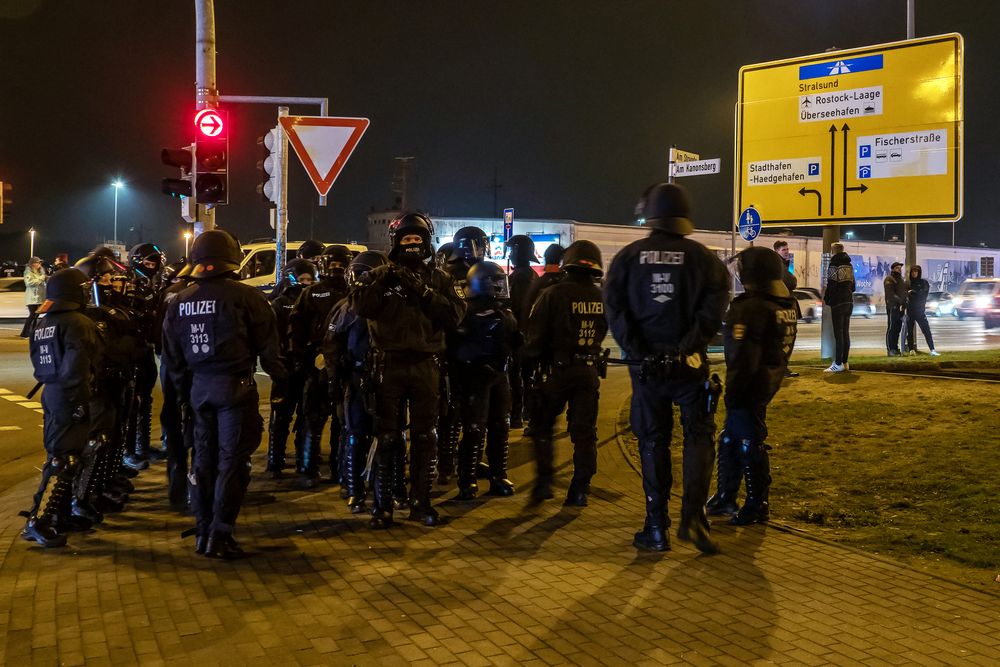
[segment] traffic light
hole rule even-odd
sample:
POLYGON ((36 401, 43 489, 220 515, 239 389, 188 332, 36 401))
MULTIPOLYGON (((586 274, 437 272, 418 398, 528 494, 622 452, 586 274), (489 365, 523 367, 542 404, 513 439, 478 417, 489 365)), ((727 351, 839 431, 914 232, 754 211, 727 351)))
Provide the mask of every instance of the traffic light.
POLYGON ((5 206, 11 205, 13 202, 8 197, 8 193, 12 192, 13 186, 9 183, 0 180, 0 224, 3 224, 4 218, 5 206))
POLYGON ((181 169, 181 178, 166 178, 162 180, 162 192, 173 197, 191 197, 193 192, 192 183, 194 176, 194 161, 195 144, 177 149, 161 149, 161 159, 163 164, 181 169))
POLYGON ((278 139, 278 128, 273 128, 259 138, 257 142, 260 149, 261 158, 257 164, 259 179, 257 191, 265 202, 272 207, 276 205, 277 198, 275 173, 278 167, 274 154, 278 139))
POLYGON ((198 205, 218 205, 228 203, 228 113, 214 109, 202 109, 195 115, 196 139, 194 156, 195 160, 195 179, 194 190, 198 205))

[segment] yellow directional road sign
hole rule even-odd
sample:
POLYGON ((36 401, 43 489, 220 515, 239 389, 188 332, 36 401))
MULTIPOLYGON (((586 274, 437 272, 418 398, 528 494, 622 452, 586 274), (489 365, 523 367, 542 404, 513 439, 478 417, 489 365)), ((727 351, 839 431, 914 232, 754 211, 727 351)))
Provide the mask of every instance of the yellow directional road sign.
POLYGON ((955 221, 962 215, 963 42, 960 34, 950 34, 745 66, 741 68, 736 126, 736 172, 734 218, 747 207, 756 207, 765 226, 791 226, 816 224, 955 221))

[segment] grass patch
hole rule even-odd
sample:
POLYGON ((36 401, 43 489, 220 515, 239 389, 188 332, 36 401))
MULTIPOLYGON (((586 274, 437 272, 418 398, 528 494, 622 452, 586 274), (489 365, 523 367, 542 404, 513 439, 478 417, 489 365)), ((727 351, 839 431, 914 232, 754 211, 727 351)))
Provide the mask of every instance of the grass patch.
MULTIPOLYGON (((875 553, 886 554, 967 583, 991 586, 1000 564, 1000 441, 996 433, 1000 418, 1000 384, 937 379, 849 374, 831 376, 804 368, 801 378, 788 380, 768 409, 772 467, 771 510, 774 519, 832 540, 875 553)), ((675 428, 673 453, 675 475, 680 477, 680 427, 675 428)), ((637 463, 636 443, 629 433, 626 443, 637 463)), ((723 413, 716 419, 720 429, 724 421, 723 413)))
MULTIPOLYGON (((977 350, 973 351, 963 351, 943 352, 937 357, 933 357, 924 351, 915 356, 889 357, 883 353, 878 354, 850 353, 850 364, 852 369, 861 370, 870 369, 917 370, 929 367, 940 369, 956 368, 993 369, 1000 371, 1000 350, 977 350)), ((817 357, 800 356, 795 355, 792 362, 793 366, 829 366, 830 360, 817 357)))

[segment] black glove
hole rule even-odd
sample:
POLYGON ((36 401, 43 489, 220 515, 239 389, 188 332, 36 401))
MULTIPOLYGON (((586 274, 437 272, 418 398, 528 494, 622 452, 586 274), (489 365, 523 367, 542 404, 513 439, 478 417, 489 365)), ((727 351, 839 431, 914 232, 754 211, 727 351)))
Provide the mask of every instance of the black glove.
POLYGON ((422 297, 430 290, 420 275, 408 268, 402 267, 397 270, 397 274, 401 285, 408 293, 418 297, 422 297))

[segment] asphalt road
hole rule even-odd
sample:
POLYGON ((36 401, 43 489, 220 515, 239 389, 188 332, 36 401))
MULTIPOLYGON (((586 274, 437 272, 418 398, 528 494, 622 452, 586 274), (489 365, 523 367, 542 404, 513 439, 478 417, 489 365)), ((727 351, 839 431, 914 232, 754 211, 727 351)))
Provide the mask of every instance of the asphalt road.
MULTIPOLYGON (((27 341, 18 338, 21 322, 0 321, 0 493, 16 483, 35 476, 44 461, 41 439, 42 414, 38 395, 28 401, 27 395, 35 384, 27 355, 27 341)), ((929 320, 938 351, 988 349, 1000 349, 1000 328, 985 332, 981 320, 973 319, 962 321, 949 317, 929 320)), ((851 325, 852 349, 865 349, 884 350, 885 316, 880 314, 871 319, 853 318, 851 325)), ((820 323, 800 324, 796 352, 820 350, 820 323)), ((154 392, 154 443, 158 438, 159 390, 154 392)), ((258 374, 261 397, 269 396, 269 380, 266 375, 258 374)), ((927 346, 918 333, 918 348, 927 351, 927 346)))

